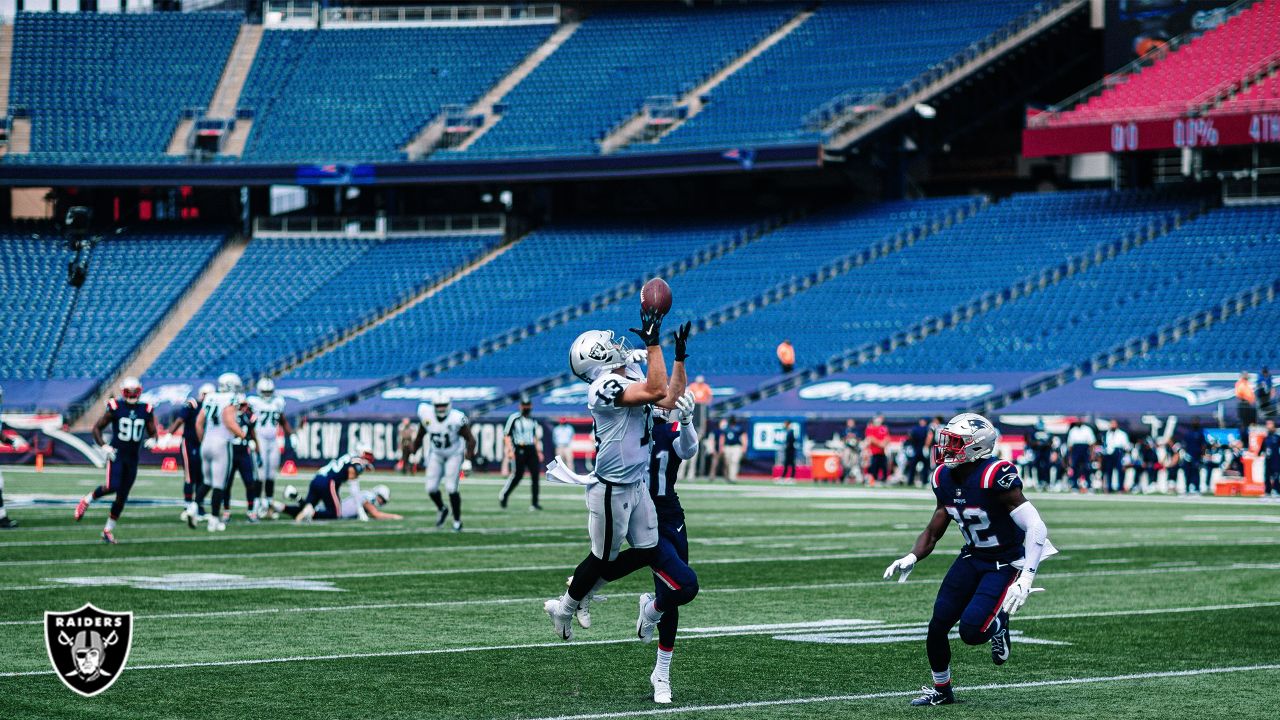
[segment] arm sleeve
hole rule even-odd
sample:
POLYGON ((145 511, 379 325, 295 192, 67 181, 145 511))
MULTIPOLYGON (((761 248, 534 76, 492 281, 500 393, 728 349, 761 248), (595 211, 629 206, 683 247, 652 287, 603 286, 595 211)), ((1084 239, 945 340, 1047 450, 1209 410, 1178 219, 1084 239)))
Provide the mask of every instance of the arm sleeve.
POLYGON ((680 423, 680 431, 673 444, 674 451, 681 460, 688 460, 694 457, 697 451, 698 445, 698 434, 692 423, 680 423))
POLYGON ((1023 571, 1032 574, 1036 573, 1044 552, 1047 541, 1047 528, 1036 509, 1031 502, 1026 502, 1013 510, 1010 515, 1013 521, 1025 532, 1024 549, 1024 562, 1023 571))

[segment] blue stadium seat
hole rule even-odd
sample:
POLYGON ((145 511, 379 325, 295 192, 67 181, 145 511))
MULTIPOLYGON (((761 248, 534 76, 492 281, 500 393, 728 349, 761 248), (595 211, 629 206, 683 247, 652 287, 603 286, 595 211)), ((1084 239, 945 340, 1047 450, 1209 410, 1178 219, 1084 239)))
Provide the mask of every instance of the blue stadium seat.
POLYGON ((240 26, 243 15, 230 12, 104 14, 92 13, 19 13, 15 19, 10 95, 10 106, 27 108, 31 121, 30 154, 5 156, 5 163, 158 163, 182 160, 165 155, 166 148, 184 110, 209 104, 240 26))
POLYGON ((255 112, 255 120, 244 155, 245 161, 394 161, 406 159, 402 148, 448 103, 468 104, 478 99, 555 30, 553 25, 534 26, 296 30, 270 30, 265 32, 239 104, 255 112))
POLYGON ((148 230, 106 240, 91 251, 88 279, 78 293, 66 283, 67 263, 71 256, 59 239, 38 239, 11 229, 0 236, 4 260, 0 265, 0 312, 7 320, 0 328, 0 378, 15 379, 74 378, 105 378, 129 356, 200 273, 226 238, 222 233, 148 230))

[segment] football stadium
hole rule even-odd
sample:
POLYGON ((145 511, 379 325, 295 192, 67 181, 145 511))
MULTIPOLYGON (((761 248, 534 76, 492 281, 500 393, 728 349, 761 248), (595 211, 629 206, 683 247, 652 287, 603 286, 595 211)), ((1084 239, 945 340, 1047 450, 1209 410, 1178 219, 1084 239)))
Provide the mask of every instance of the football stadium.
POLYGON ((0 0, 0 715, 7 718, 393 718, 547 720, 887 717, 1272 719, 1280 705, 1280 388, 1280 33, 1280 0, 688 0, 473 3, 355 0, 0 0))

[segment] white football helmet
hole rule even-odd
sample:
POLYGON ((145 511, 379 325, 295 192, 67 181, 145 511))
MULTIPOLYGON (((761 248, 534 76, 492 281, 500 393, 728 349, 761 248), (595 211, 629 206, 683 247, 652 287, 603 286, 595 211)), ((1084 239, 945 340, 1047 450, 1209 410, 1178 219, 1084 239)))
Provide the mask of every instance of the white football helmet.
POLYGON ((243 391, 243 383, 240 377, 234 373, 228 372, 218 376, 217 381, 218 391, 236 393, 243 391))
POLYGON ((122 395, 127 402, 131 403, 135 403, 140 400, 142 392, 142 387, 138 378, 129 375, 122 382, 121 387, 122 395))
POLYGON ((372 489, 377 503, 379 506, 384 505, 389 501, 390 495, 390 490, 388 486, 384 484, 379 484, 372 489))
POLYGON ((570 364, 572 373, 585 382, 592 382, 603 373, 626 365, 631 354, 631 350, 625 338, 615 338, 614 332, 606 330, 592 330, 583 333, 572 343, 570 350, 570 364))
POLYGON ((1000 436, 992 422, 979 414, 966 412, 955 416, 939 430, 932 451, 934 464, 941 464, 951 468, 966 463, 993 456, 1000 436))
POLYGON ((264 377, 259 379, 256 386, 258 394, 264 398, 268 398, 272 396, 275 388, 274 381, 269 377, 264 377))
POLYGON ((197 395, 202 402, 207 395, 213 393, 216 389, 214 385, 210 383, 204 383, 199 387, 197 395))
POLYGON ((433 405, 435 417, 439 420, 444 420, 448 415, 451 409, 451 399, 446 393, 439 393, 433 399, 432 405, 433 405))

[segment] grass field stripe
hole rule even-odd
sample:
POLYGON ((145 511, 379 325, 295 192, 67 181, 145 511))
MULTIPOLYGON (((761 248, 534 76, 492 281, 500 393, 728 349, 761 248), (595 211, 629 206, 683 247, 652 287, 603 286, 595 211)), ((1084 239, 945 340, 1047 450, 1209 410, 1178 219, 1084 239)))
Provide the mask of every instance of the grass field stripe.
MULTIPOLYGON (((891 691, 851 695, 840 695, 739 702, 711 705, 694 705, 642 710, 543 717, 528 720, 606 720, 614 718, 646 717, 699 712, 712 712, 825 703, 852 702, 919 695, 921 690, 907 691, 891 691)), ((973 692, 995 690, 1007 690, 1171 678, 1201 676, 1205 675, 1280 670, 1280 664, 1257 665, 1161 671, 1120 675, 990 684, 958 687, 957 692, 973 692)))

